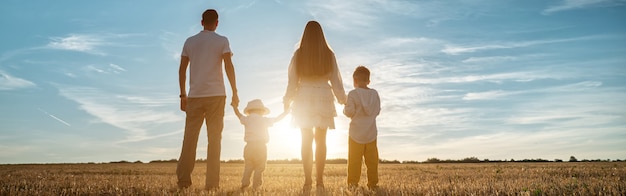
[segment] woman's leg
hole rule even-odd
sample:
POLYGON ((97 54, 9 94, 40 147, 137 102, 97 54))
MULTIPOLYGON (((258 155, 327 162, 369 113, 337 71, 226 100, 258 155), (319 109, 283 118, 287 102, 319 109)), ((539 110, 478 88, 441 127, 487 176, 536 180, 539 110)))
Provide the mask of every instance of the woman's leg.
POLYGON ((315 133, 316 151, 315 151, 316 173, 317 179, 316 177, 317 185, 318 186, 323 186, 323 177, 326 158, 327 151, 326 144, 326 137, 327 129, 317 128, 316 127, 315 133))
POLYGON ((310 186, 312 183, 312 172, 313 152, 312 148, 313 142, 313 138, 314 134, 312 129, 308 129, 302 128, 304 129, 301 129, 302 140, 301 145, 301 151, 302 161, 305 177, 305 186, 310 186))

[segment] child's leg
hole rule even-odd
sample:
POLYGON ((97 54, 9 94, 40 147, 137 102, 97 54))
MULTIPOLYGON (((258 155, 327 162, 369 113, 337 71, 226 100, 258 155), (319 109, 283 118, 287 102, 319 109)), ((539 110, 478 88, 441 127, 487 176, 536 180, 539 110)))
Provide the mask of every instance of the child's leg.
POLYGON ((247 187, 250 185, 250 181, 251 175, 253 171, 253 158, 254 152, 249 152, 253 149, 247 144, 246 145, 244 148, 244 169, 243 176, 241 181, 242 185, 242 189, 243 187, 247 187))
POLYGON ((256 188, 260 187, 263 183, 263 178, 262 180, 264 169, 265 171, 267 156, 267 152, 266 145, 261 143, 256 151, 255 163, 253 183, 253 187, 256 188))
POLYGON ((349 138, 348 172, 348 180, 347 178, 348 185, 352 185, 356 186, 358 185, 361 174, 361 169, 362 161, 364 150, 365 149, 363 144, 360 144, 354 141, 353 139, 349 138))
POLYGON ((371 188, 375 188, 377 186, 378 182, 378 168, 379 156, 377 146, 377 142, 376 140, 365 145, 365 153, 364 151, 365 162, 367 169, 367 173, 368 181, 367 186, 371 188))

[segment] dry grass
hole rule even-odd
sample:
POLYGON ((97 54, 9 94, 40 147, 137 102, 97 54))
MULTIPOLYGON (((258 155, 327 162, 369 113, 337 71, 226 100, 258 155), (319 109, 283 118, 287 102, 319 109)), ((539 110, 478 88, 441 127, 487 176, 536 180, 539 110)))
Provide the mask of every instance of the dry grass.
POLYGON ((380 164, 380 187, 376 190, 370 190, 366 188, 348 189, 346 185, 346 164, 330 164, 326 166, 325 190, 317 190, 314 186, 311 192, 303 193, 302 187, 303 179, 301 166, 297 164, 268 164, 264 177, 265 182, 262 190, 239 190, 243 164, 222 164, 221 189, 214 191, 203 190, 204 182, 204 164, 198 164, 193 174, 194 185, 188 189, 180 190, 176 188, 175 163, 141 164, 58 164, 36 165, 0 165, 0 195, 309 195, 492 195, 626 195, 626 162, 604 162, 602 163, 508 163, 446 164, 380 164))

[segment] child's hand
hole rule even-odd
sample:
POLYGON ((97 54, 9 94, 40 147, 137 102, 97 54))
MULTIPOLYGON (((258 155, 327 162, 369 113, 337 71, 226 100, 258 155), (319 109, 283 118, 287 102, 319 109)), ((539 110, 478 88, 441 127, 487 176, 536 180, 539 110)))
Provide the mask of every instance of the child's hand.
POLYGON ((287 113, 290 109, 290 104, 288 103, 284 103, 284 109, 283 107, 284 111, 285 112, 287 113))

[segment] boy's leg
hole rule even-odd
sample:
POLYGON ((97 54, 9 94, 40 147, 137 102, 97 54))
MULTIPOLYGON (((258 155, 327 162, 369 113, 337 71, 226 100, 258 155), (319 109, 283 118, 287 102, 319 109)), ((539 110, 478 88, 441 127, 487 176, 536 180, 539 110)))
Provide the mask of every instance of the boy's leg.
POLYGON ((191 174, 194 168, 196 156, 196 152, 198 140, 199 135, 202 124, 204 121, 204 112, 202 109, 202 104, 198 98, 188 98, 186 109, 186 116, 185 129, 182 147, 181 152, 177 166, 176 170, 179 188, 186 188, 191 186, 192 182, 191 178, 191 174))
POLYGON ((224 96, 220 96, 214 97, 205 98, 206 102, 206 106, 205 110, 206 115, 207 135, 208 139, 207 156, 207 168, 205 184, 205 189, 215 189, 219 188, 220 170, 220 161, 221 145, 222 133, 224 122, 225 98, 224 96))
POLYGON ((358 186, 359 180, 361 175, 361 171, 362 159, 364 151, 364 145, 356 142, 353 139, 349 138, 348 167, 348 177, 347 181, 349 186, 358 186))
POLYGON ((378 183, 378 170, 379 156, 377 146, 377 142, 376 140, 365 145, 365 151, 364 155, 365 159, 365 163, 367 168, 367 175, 368 181, 367 186, 371 188, 376 188, 378 183))

